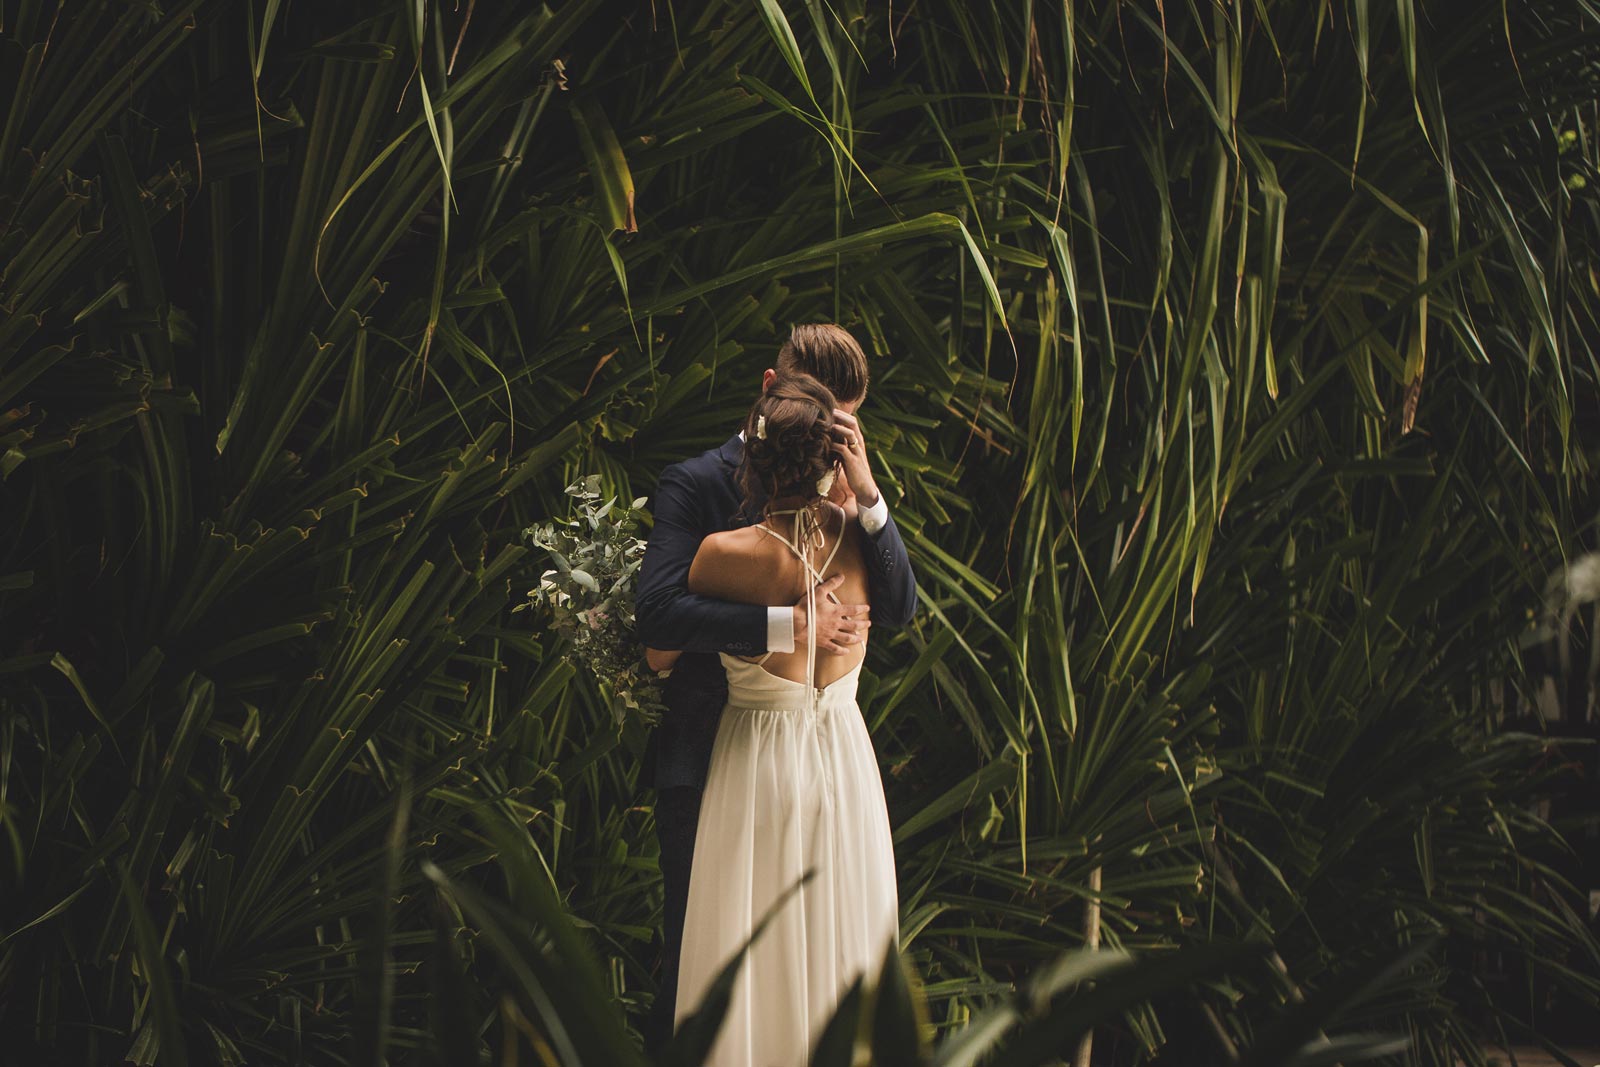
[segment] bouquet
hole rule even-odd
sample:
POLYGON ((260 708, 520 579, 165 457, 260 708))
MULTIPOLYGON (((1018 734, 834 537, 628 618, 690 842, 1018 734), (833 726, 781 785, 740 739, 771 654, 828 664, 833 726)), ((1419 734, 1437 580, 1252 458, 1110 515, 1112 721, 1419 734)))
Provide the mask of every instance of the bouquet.
POLYGON ((633 533, 638 527, 636 515, 648 498, 640 497, 620 509, 614 497, 601 504, 600 475, 591 475, 567 487, 566 493, 575 499, 570 518, 532 526, 523 531, 523 537, 547 552, 555 567, 543 572, 538 587, 528 592, 528 601, 517 608, 544 608, 550 613, 554 631, 566 640, 568 662, 590 673, 609 702, 618 727, 632 714, 650 725, 658 721, 663 705, 658 677, 644 663, 643 648, 636 634, 634 591, 646 544, 633 533))

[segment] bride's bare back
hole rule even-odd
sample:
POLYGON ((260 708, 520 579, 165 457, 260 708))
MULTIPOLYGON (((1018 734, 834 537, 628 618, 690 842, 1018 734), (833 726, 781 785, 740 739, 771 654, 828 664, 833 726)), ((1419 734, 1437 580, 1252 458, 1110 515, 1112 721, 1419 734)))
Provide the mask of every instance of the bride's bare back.
MULTIPOLYGON (((805 595, 808 571, 783 539, 794 540, 793 514, 774 516, 761 525, 711 534, 702 540, 690 569, 687 588, 694 593, 723 600, 769 606, 793 605, 805 595)), ((835 594, 843 604, 869 604, 867 573, 858 523, 845 521, 844 509, 825 501, 820 510, 824 539, 821 548, 809 547, 812 566, 819 566, 832 555, 820 578, 844 577, 835 594)), ((814 685, 822 687, 854 670, 864 659, 864 640, 844 655, 817 652, 814 685)), ((792 653, 773 653, 762 665, 773 674, 799 682, 805 682, 806 648, 802 641, 792 653)))

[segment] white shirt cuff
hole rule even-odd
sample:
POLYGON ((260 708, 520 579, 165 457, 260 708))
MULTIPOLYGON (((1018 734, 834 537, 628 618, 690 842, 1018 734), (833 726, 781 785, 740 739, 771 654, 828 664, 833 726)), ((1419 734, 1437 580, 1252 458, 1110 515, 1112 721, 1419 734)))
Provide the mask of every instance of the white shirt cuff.
POLYGON ((865 532, 869 535, 874 535, 888 523, 889 515, 886 500, 880 490, 876 503, 869 507, 858 507, 858 521, 865 532))
POLYGON ((779 653, 791 653, 795 650, 794 629, 794 610, 792 606, 773 606, 767 608, 767 651, 779 653))

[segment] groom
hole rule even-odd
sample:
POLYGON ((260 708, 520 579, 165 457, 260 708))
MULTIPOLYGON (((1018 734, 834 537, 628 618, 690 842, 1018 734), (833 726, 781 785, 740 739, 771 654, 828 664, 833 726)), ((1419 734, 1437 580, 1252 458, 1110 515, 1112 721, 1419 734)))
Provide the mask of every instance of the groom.
MULTIPOLYGON (((645 781, 657 789, 655 814, 664 892, 662 982, 645 1032, 648 1045, 660 1047, 672 1034, 681 941, 701 795, 727 686, 717 652, 739 655, 794 651, 814 629, 819 652, 844 654, 864 639, 872 621, 893 627, 908 624, 917 607, 915 580, 903 542, 872 477, 855 412, 865 398, 868 376, 866 357, 852 335, 835 324, 797 325, 761 380, 764 392, 776 377, 796 372, 811 374, 836 397, 835 436, 847 489, 835 489, 834 497, 854 498, 857 519, 866 535, 870 605, 840 605, 819 594, 814 617, 808 617, 804 598, 792 606, 766 607, 715 600, 689 593, 686 580, 700 541, 710 533, 750 525, 760 514, 740 514, 741 496, 734 477, 744 450, 742 431, 720 447, 666 468, 660 476, 653 505, 654 521, 635 597, 637 632, 646 648, 683 651, 664 687, 665 711, 645 755, 645 781)), ((821 595, 834 590, 843 578, 835 575, 818 586, 821 595)))

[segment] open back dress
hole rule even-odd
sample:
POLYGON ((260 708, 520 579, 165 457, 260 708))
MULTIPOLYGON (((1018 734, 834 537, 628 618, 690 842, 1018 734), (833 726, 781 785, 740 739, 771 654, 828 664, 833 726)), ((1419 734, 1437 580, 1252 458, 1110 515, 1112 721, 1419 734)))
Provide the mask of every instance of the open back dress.
MULTIPOLYGON (((888 948, 898 940, 898 896, 889 820, 878 762, 856 697, 861 665, 825 686, 816 687, 816 636, 808 632, 806 682, 769 673, 760 663, 722 654, 730 690, 714 742, 699 817, 686 912, 675 1011, 679 1023, 697 1007, 714 979, 776 902, 810 870, 812 877, 782 903, 741 967, 728 1012, 707 1064, 711 1067, 804 1067, 816 1038, 855 978, 864 974, 867 986, 874 984, 888 948)), ((801 514, 795 513, 793 541, 763 525, 801 560, 807 572, 809 597, 833 558, 832 551, 819 569, 811 565, 801 514)))

